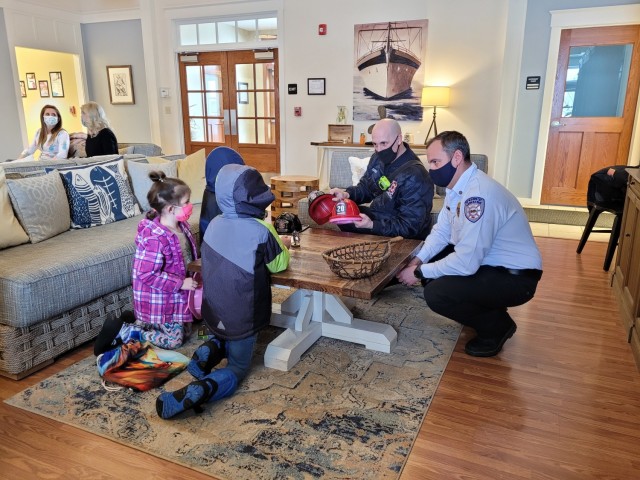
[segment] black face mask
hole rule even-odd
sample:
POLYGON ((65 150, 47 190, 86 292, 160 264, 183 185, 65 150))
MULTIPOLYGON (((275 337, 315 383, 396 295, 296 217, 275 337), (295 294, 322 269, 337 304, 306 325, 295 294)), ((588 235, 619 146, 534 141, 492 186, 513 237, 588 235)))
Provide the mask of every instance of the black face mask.
POLYGON ((441 167, 437 169, 429 170, 429 174, 431 179, 435 185, 442 187, 447 187, 452 180, 455 174, 457 169, 452 164, 451 160, 441 167))
POLYGON ((378 151, 377 154, 385 167, 395 160, 397 153, 397 149, 394 153, 393 146, 397 140, 397 136, 395 141, 387 148, 383 150, 378 151))

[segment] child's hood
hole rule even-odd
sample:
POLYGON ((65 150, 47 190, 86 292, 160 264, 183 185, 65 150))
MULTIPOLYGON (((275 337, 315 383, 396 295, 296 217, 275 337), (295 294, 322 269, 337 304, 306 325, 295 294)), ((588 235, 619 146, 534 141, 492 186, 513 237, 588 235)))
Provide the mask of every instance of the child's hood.
POLYGON ((205 169, 206 189, 214 193, 216 192, 215 187, 215 182, 220 170, 223 166, 231 164, 244 165, 244 161, 238 152, 228 147, 217 147, 207 157, 205 165, 205 169))
POLYGON ((225 217, 229 218, 238 217, 244 217, 263 218, 265 210, 276 198, 264 181, 260 173, 252 167, 242 165, 230 164, 221 168, 216 180, 216 199, 221 210, 225 217))

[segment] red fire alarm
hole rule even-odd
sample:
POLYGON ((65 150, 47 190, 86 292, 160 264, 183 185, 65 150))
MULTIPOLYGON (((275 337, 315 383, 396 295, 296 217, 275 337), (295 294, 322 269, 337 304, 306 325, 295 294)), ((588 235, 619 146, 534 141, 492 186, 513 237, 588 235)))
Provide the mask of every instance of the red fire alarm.
POLYGON ((326 35, 327 31, 327 25, 325 24, 319 24, 318 29, 318 34, 321 35, 326 35))

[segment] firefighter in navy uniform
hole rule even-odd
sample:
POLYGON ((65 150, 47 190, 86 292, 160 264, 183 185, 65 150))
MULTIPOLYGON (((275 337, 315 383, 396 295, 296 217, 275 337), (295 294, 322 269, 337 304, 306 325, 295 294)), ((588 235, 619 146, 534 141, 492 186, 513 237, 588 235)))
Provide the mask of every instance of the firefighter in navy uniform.
POLYGON ((372 140, 375 151, 362 178, 357 185, 344 189, 336 188, 329 190, 336 201, 347 197, 359 206, 361 221, 339 225, 340 230, 386 236, 401 236, 405 238, 424 240, 431 229, 431 213, 434 191, 433 184, 425 167, 408 145, 403 143, 401 128, 397 121, 390 119, 381 119, 372 129, 372 140), (371 202, 369 206, 362 205, 371 202))
POLYGON ((524 304, 532 298, 542 274, 542 258, 534 239, 525 213, 517 199, 503 186, 480 170, 471 162, 469 145, 465 137, 457 131, 441 132, 426 145, 431 177, 435 185, 447 187, 444 207, 439 214, 437 222, 418 254, 396 277, 404 285, 414 285, 419 278, 424 286, 424 296, 428 306, 435 312, 476 330, 477 336, 467 343, 465 350, 468 355, 486 357, 498 354, 503 345, 516 331, 516 325, 506 308, 524 304))

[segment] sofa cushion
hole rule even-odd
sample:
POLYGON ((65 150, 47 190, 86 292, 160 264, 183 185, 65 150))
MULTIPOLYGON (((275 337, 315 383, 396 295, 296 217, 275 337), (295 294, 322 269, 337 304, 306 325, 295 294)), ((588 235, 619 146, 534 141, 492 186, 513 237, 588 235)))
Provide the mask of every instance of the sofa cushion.
POLYGON ((59 234, 69 229, 70 223, 69 207, 63 184, 59 175, 55 172, 44 175, 14 180, 7 180, 7 185, 15 213, 17 217, 32 243, 37 243, 59 234))
POLYGON ((146 164, 134 162, 127 163, 127 167, 133 189, 134 194, 143 212, 151 209, 147 198, 147 194, 151 187, 153 182, 149 177, 149 172, 154 171, 163 171, 167 177, 177 177, 178 166, 176 162, 171 162, 167 161, 166 163, 146 164))
POLYGON ((15 216, 10 200, 8 189, 6 182, 4 169, 0 168, 0 249, 2 249, 28 242, 29 238, 15 216))
POLYGON ((196 204, 201 203, 206 185, 205 172, 205 165, 206 159, 205 148, 189 155, 185 159, 177 160, 178 166, 178 178, 184 181, 191 188, 191 203, 196 204))
POLYGON ((130 153, 136 154, 140 154, 146 156, 159 156, 163 154, 161 147, 153 143, 118 143, 118 149, 127 149, 128 153, 131 149, 132 146, 132 150, 130 153))
MULTIPOLYGON (((139 215, 129 219, 89 229, 71 230, 38 244, 24 244, 0 251, 0 323, 16 327, 26 327, 61 314, 109 293, 131 285, 131 273, 137 227, 143 216, 139 215)), ((200 210, 198 205, 194 210, 190 223, 194 237, 198 239, 198 225, 200 210)))
POLYGON ((69 202, 71 213, 71 228, 85 228, 103 225, 132 217, 139 214, 140 210, 130 187, 124 165, 124 161, 121 157, 119 160, 85 166, 67 168, 58 170, 63 180, 69 202))

